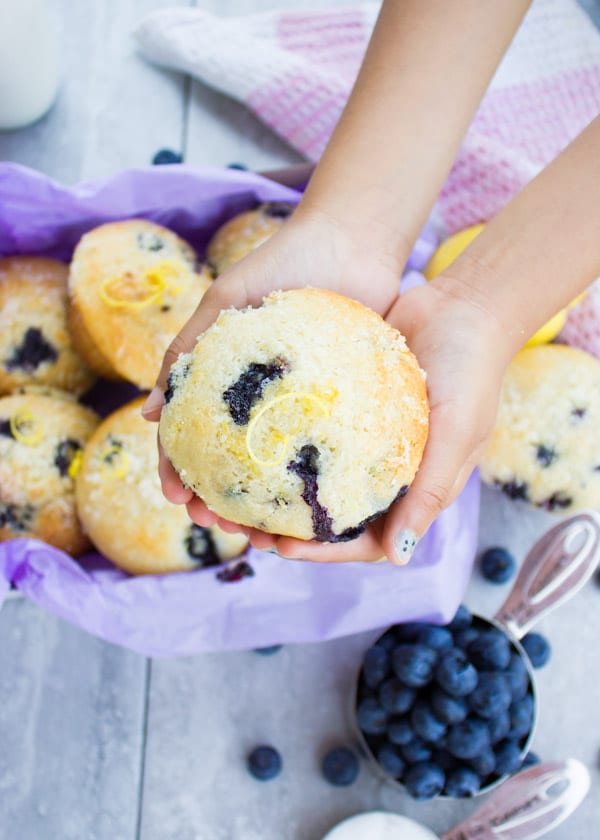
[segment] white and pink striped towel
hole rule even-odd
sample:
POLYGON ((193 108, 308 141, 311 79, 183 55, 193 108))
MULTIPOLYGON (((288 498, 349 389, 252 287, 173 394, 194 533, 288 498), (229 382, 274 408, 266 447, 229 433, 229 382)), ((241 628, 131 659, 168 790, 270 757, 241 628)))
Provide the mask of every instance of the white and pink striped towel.
MULTIPOLYGON (((309 11, 275 11, 238 17, 216 17, 196 8, 167 8, 156 11, 143 20, 135 33, 144 55, 158 64, 186 72, 245 104, 309 160, 317 161, 338 119, 355 78, 380 6, 377 2, 309 11)), ((432 219, 442 236, 493 216, 507 201, 563 149, 600 111, 600 34, 575 0, 535 0, 477 111, 435 207, 432 219)), ((600 285, 597 281, 588 294, 571 312, 562 338, 600 356, 600 285)))

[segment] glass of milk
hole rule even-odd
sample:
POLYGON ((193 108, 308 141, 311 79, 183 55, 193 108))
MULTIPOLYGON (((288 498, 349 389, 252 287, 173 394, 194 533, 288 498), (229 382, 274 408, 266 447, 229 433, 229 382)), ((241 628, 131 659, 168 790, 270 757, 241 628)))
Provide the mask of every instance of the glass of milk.
POLYGON ((52 0, 0 0, 0 130, 16 129, 27 125, 42 117, 52 105, 57 93, 59 81, 59 56, 58 33, 52 0))

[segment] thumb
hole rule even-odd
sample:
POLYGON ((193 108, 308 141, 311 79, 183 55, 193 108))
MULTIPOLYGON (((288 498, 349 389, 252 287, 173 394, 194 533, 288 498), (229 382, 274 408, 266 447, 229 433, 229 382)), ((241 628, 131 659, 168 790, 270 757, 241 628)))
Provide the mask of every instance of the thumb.
POLYGON ((173 364, 181 354, 190 352, 194 347, 198 337, 215 321, 222 310, 232 306, 239 307, 247 305, 245 289, 239 283, 231 282, 224 276, 214 281, 202 298, 195 311, 171 342, 165 353, 156 383, 142 407, 142 416, 149 421, 159 421, 162 409, 169 373, 173 364))
POLYGON ((416 476, 406 496, 399 500, 389 511, 386 519, 382 542, 387 557, 396 565, 404 565, 409 561, 416 544, 444 508, 453 500, 461 486, 459 476, 465 481, 471 471, 464 470, 467 464, 472 468, 472 453, 474 449, 469 432, 464 427, 464 418, 455 406, 445 406, 432 407, 430 419, 430 430, 422 461, 416 476))

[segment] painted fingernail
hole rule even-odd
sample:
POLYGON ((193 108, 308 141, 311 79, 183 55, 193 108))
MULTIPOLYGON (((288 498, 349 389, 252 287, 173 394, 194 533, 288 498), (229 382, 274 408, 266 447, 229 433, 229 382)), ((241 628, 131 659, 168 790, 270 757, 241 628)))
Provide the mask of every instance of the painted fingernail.
POLYGON ((418 540, 417 536, 412 530, 404 529, 397 534, 394 541, 394 556, 391 561, 397 565, 406 565, 410 560, 418 540))
POLYGON ((160 388, 154 387, 148 396, 141 410, 142 416, 145 417, 153 413, 157 410, 161 408, 164 403, 164 395, 160 388))

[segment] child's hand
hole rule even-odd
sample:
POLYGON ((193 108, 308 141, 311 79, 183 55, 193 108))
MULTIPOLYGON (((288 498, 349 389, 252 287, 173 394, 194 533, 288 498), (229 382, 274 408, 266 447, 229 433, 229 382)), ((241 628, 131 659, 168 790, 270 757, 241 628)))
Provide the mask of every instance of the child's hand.
MULTIPOLYGON (((307 218, 300 209, 274 237, 219 277, 205 295, 193 316, 175 338, 166 354, 156 386, 142 410, 147 420, 159 420, 168 375, 172 364, 181 353, 189 352, 195 344, 197 337, 212 324, 222 310, 231 307, 259 306, 266 295, 275 290, 311 286, 330 289, 354 298, 383 315, 395 301, 399 286, 399 273, 396 261, 382 253, 371 254, 338 227, 332 220, 312 214, 307 218)), ((206 526, 217 522, 227 530, 250 530, 221 520, 184 486, 173 468, 161 451, 159 469, 164 494, 171 502, 187 505, 190 516, 197 524, 206 526)))

